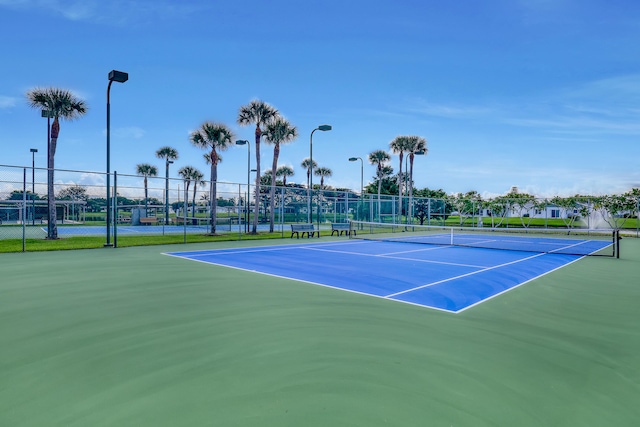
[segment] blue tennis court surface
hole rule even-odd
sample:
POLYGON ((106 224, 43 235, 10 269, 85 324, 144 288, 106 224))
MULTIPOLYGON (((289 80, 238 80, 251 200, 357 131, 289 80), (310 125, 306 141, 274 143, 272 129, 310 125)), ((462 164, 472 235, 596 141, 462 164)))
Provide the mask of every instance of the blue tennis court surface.
POLYGON ((555 254, 447 246, 425 245, 379 241, 364 241, 350 240, 343 242, 317 243, 279 246, 167 253, 167 255, 291 279, 391 300, 457 313, 580 259, 581 255, 555 254))

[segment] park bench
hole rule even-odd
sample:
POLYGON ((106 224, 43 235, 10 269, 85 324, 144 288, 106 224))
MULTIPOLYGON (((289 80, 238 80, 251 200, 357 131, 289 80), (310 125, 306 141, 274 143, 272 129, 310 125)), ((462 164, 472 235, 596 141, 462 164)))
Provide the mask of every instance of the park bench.
MULTIPOLYGON (((210 222, 210 218, 194 217, 190 217, 186 218, 186 224, 189 225, 198 225, 196 226, 206 225, 210 222)), ((172 222, 177 225, 184 225, 185 223, 185 218, 183 217, 174 217, 176 218, 172 218, 172 222)), ((218 219, 218 224, 220 224, 222 220, 218 219)))
POLYGON ((346 235, 350 235, 352 231, 353 232, 355 236, 357 230, 353 229, 353 231, 350 226, 350 223, 332 223, 331 233, 332 237, 337 232, 339 237, 340 236, 344 233, 346 235))
POLYGON ((153 224, 153 225, 157 224, 158 220, 157 218, 153 217, 141 217, 139 220, 142 225, 153 224))
POLYGON ((293 239, 294 233, 298 239, 300 236, 304 237, 305 232, 307 234, 307 238, 312 237, 317 233, 318 237, 320 237, 320 233, 319 230, 316 230, 313 224, 291 224, 291 228, 292 232, 291 237, 293 239))
MULTIPOLYGON (((185 225, 185 217, 181 217, 177 216, 179 217, 172 218, 172 222, 176 225, 185 225)), ((191 224, 196 225, 198 219, 196 218, 188 217, 186 220, 186 224, 190 225, 191 224)))

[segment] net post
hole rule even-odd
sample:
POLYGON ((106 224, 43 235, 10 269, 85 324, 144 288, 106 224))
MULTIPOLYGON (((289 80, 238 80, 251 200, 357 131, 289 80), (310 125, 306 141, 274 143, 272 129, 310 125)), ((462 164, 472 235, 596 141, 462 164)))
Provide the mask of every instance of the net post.
POLYGON ((618 260, 620 257, 620 231, 618 230, 614 230, 614 243, 615 241, 614 249, 616 257, 618 260))

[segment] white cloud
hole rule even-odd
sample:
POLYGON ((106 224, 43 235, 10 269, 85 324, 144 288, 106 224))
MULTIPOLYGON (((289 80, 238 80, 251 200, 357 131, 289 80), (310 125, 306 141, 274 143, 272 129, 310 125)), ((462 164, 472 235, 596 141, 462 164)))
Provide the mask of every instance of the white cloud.
POLYGON ((608 98, 612 97, 619 98, 617 97, 627 98, 631 95, 636 97, 640 96, 640 74, 630 74, 601 79, 590 82, 571 92, 575 97, 582 97, 599 98, 604 97, 608 98))
POLYGON ((48 11, 52 11, 63 16, 68 19, 73 20, 82 20, 90 18, 96 15, 97 2, 90 0, 75 1, 67 2, 59 0, 0 0, 0 5, 14 9, 35 9, 48 11))
MULTIPOLYGON (((111 131, 111 135, 115 137, 125 139, 130 138, 137 139, 141 139, 147 133, 144 129, 134 126, 130 126, 128 127, 124 127, 113 129, 111 131)), ((104 132, 106 135, 106 130, 104 132)))
POLYGON ((0 7, 6 7, 19 10, 36 10, 40 12, 51 12, 66 19, 73 21, 89 21, 106 23, 112 25, 121 25, 135 21, 147 21, 151 18, 173 19, 178 16, 186 16, 198 11, 207 5, 198 6, 184 2, 176 2, 163 0, 134 2, 123 0, 112 0, 107 2, 95 0, 0 0, 0 7))
POLYGON ((104 186, 106 181, 105 176, 101 174, 95 173, 82 173, 78 182, 79 185, 96 186, 104 186))
POLYGON ((0 108, 10 108, 15 106, 17 101, 17 99, 13 97, 4 96, 0 96, 0 108))
POLYGON ((607 120, 603 117, 599 118, 581 116, 575 117, 565 115, 552 118, 505 118, 504 122, 513 125, 528 127, 543 128, 549 131, 559 131, 557 130, 571 131, 576 134, 588 134, 593 135, 593 131, 605 133, 630 134, 636 134, 640 133, 640 123, 634 122, 627 122, 615 119, 607 120))
POLYGON ((625 75, 589 82, 552 93, 544 93, 541 97, 524 100, 517 106, 504 106, 496 110, 493 116, 496 122, 522 127, 533 128, 541 132, 579 135, 582 138, 600 134, 623 135, 640 135, 640 124, 637 119, 640 108, 640 75, 625 75))
POLYGON ((429 103, 421 99, 417 99, 408 102, 408 104, 401 107, 404 111, 430 116, 449 118, 469 118, 482 116, 490 114, 493 112, 492 108, 472 105, 437 104, 429 103))

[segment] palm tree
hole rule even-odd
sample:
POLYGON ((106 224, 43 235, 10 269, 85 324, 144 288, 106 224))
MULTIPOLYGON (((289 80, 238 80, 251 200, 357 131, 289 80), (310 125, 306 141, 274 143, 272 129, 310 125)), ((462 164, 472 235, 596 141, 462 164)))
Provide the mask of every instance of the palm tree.
MULTIPOLYGON (((203 181, 204 175, 202 172, 197 169, 195 169, 193 173, 192 178, 194 182, 193 195, 192 199, 193 203, 193 215, 195 219, 196 213, 196 202, 197 186, 199 185, 204 188, 207 184, 206 181, 203 181)), ((219 162, 221 161, 221 157, 219 155, 219 162)))
MULTIPOLYGON (((191 181, 193 181, 194 187, 192 201, 193 210, 192 211, 193 216, 195 217, 195 212, 197 188, 198 184, 203 187, 207 184, 201 179, 204 177, 204 174, 196 168, 192 166, 186 166, 179 169, 178 173, 185 181, 185 201, 186 211, 188 214, 188 194, 191 181)), ((209 155, 205 155, 205 158, 209 159, 209 155)))
POLYGON ((413 220, 410 210, 411 211, 413 199, 413 169, 415 154, 417 152, 423 152, 425 156, 428 151, 427 146, 427 142, 425 138, 417 136, 408 136, 407 139, 407 143, 406 150, 409 154, 409 170, 410 168, 409 177, 409 211, 407 214, 412 222, 413 220))
POLYGON ((188 213, 188 194, 191 181, 193 179, 193 175, 196 168, 192 166, 184 166, 178 170, 178 175, 183 178, 185 185, 185 214, 188 213))
POLYGON ((51 127, 50 138, 48 142, 48 157, 47 161, 48 173, 47 191, 48 209, 48 228, 47 239, 57 239, 57 224, 54 189, 54 160, 60 128, 60 119, 71 120, 82 117, 87 112, 88 108, 85 102, 77 97, 67 90, 55 88, 34 88, 26 93, 30 107, 48 112, 48 116, 54 119, 51 127))
POLYGON ((276 177, 282 177, 283 181, 283 186, 286 186, 287 177, 290 177, 295 175, 294 169, 288 166, 284 165, 278 168, 276 172, 276 177))
POLYGON ((178 151, 170 146, 164 146, 156 151, 156 157, 163 159, 165 159, 166 166, 165 185, 165 224, 168 225, 169 223, 169 181, 168 177, 169 169, 169 164, 174 160, 178 159, 178 151))
POLYGON ((391 151, 399 155, 398 189, 399 198, 398 201, 398 215, 401 216, 402 214, 402 189, 403 177, 402 168, 404 153, 406 151, 408 151, 408 138, 404 136, 398 136, 389 143, 391 151))
POLYGON ((270 188, 272 181, 273 183, 272 177, 272 173, 271 169, 268 169, 264 170, 261 176, 261 183, 263 186, 268 185, 270 188))
POLYGON ((319 167, 321 168, 314 169, 314 175, 321 177, 320 186, 321 189, 324 188, 324 178, 327 177, 331 177, 332 175, 332 170, 328 168, 324 167, 319 167))
POLYGON ((274 145, 274 152, 271 173, 270 210, 270 232, 274 232, 275 212, 275 191, 277 172, 277 165, 280 152, 280 145, 288 143, 296 139, 298 135, 297 128, 294 126, 282 116, 276 117, 268 123, 264 132, 265 142, 269 143, 274 145))
MULTIPOLYGON (((301 165, 305 170, 306 168, 307 180, 307 188, 309 187, 310 183, 311 165, 312 167, 311 162, 309 158, 305 158, 302 162, 301 165)), ((317 162, 313 161, 313 168, 314 170, 318 167, 317 162)))
POLYGON ((220 160, 219 151, 224 151, 229 147, 234 136, 230 129, 224 124, 209 122, 204 122, 199 129, 191 133, 190 139, 193 145, 203 149, 210 150, 209 157, 211 168, 211 177, 210 181, 211 195, 211 234, 216 234, 217 206, 217 166, 220 160))
MULTIPOLYGON (((211 159, 210 153, 205 153, 204 155, 203 153, 203 158, 206 164, 207 165, 211 167, 212 164, 211 159)), ((211 182, 209 182, 210 187, 209 189, 209 193, 207 196, 207 200, 211 200, 211 197, 213 193, 213 186, 210 186, 211 182)), ((219 152, 217 156, 218 164, 219 164, 223 162, 223 157, 222 157, 219 152)), ((203 181, 199 184, 204 188, 206 187, 206 183, 207 182, 203 181)), ((194 186, 194 191, 196 191, 196 189, 194 186)), ((217 185, 217 180, 216 183, 217 185)), ((217 188, 216 191, 217 193, 217 188)))
POLYGON ((377 150, 369 153, 368 159, 371 164, 376 165, 376 176, 378 179, 378 215, 380 215, 381 203, 380 199, 381 197, 381 186, 384 173, 383 169, 386 162, 390 160, 390 155, 386 151, 382 150, 377 150))
POLYGON ((306 158, 302 161, 301 166, 306 169, 307 179, 307 209, 309 222, 312 222, 313 209, 312 202, 312 189, 310 188, 311 184, 311 169, 316 169, 318 165, 315 161, 311 162, 310 158, 306 158))
POLYGON ((246 126, 252 124, 256 124, 255 135, 256 170, 255 193, 255 210, 253 220, 252 231, 253 235, 257 233, 257 227, 259 212, 260 184, 260 141, 264 126, 272 120, 279 116, 278 110, 263 101, 257 100, 253 100, 248 104, 239 108, 237 123, 242 126, 246 126))
POLYGON ((157 168, 149 164, 138 164, 136 167, 136 173, 144 177, 145 206, 145 217, 149 216, 148 215, 148 177, 153 177, 157 176, 158 172, 157 168))

